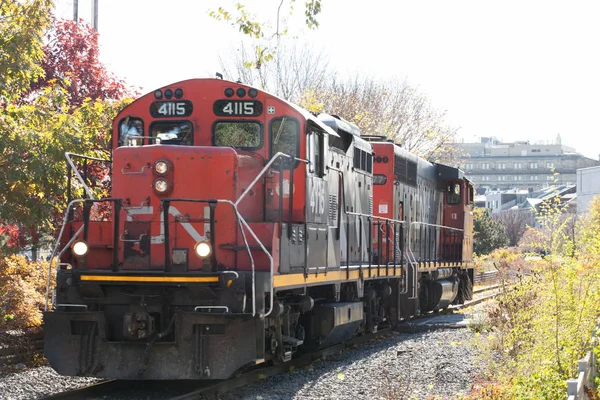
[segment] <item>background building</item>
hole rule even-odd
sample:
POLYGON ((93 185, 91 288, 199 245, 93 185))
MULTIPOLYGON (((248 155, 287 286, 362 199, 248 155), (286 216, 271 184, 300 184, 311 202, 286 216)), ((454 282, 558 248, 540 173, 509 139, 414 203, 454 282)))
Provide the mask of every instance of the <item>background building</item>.
POLYGON ((457 143, 456 147, 460 157, 461 168, 465 170, 465 175, 476 184, 478 193, 484 193, 490 190, 524 189, 533 191, 545 187, 559 185, 575 185, 577 180, 577 169, 591 167, 600 165, 600 161, 588 158, 578 153, 572 148, 561 144, 560 134, 553 144, 531 144, 525 141, 510 143, 503 143, 494 138, 482 138, 480 143, 457 143))
POLYGON ((600 167, 591 167, 589 168, 577 169, 577 213, 584 213, 588 211, 590 206, 590 203, 594 197, 600 194, 600 167))

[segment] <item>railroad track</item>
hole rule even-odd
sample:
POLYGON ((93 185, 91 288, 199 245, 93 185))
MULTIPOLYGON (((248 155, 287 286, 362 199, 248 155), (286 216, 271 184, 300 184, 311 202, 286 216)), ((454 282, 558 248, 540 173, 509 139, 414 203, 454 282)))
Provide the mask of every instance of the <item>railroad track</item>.
MULTIPOLYGON (((23 359, 29 358, 36 353, 41 354, 43 350, 43 332, 38 332, 29 339, 30 343, 23 348, 16 350, 10 346, 0 347, 0 364, 4 365, 17 364, 23 359)), ((497 275, 496 271, 490 271, 475 275, 475 285, 482 285, 497 279, 497 275)), ((477 289, 474 290, 474 294, 498 288, 501 285, 495 285, 477 289)))
MULTIPOLYGON (((117 395, 122 398, 139 397, 139 392, 155 394, 164 393, 165 399, 174 400, 210 399, 236 389, 275 375, 309 365, 318 359, 322 359, 351 347, 359 345, 383 336, 391 335, 395 330, 387 328, 374 333, 355 338, 347 342, 308 354, 302 355, 286 363, 276 365, 259 367, 236 377, 223 381, 178 381, 174 382, 156 381, 141 381, 137 382, 117 380, 109 380, 78 389, 60 393, 43 398, 42 400, 52 400, 56 399, 73 400, 96 398, 103 396, 117 395)), ((452 314, 455 310, 468 308, 497 296, 498 293, 492 293, 459 306, 452 306, 441 314, 452 314)), ((487 292, 498 288, 502 285, 495 285, 474 290, 474 294, 487 292)), ((433 316, 429 314, 424 316, 416 317, 412 321, 433 316)))

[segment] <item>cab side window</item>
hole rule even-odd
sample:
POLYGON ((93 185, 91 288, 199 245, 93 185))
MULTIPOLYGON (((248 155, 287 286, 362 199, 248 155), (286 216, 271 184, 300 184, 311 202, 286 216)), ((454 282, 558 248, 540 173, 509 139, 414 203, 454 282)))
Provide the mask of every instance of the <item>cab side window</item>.
POLYGON ((447 204, 451 205, 455 205, 460 204, 461 200, 461 187, 459 183, 451 183, 447 185, 446 198, 446 200, 447 204))
MULTIPOLYGON (((274 118, 270 123, 270 155, 272 157, 279 152, 298 157, 299 155, 299 123, 297 120, 290 117, 274 118)), ((274 162, 274 167, 278 167, 281 165, 283 168, 288 169, 296 166, 297 162, 286 157, 279 157, 277 161, 274 162)))
POLYGON ((311 129, 308 134, 308 147, 310 166, 310 172, 314 173, 315 176, 320 177, 324 177, 325 161, 324 133, 317 130, 311 129))
POLYGON ((144 130, 144 126, 142 118, 132 117, 126 117, 119 122, 119 146, 139 146, 143 145, 144 130))

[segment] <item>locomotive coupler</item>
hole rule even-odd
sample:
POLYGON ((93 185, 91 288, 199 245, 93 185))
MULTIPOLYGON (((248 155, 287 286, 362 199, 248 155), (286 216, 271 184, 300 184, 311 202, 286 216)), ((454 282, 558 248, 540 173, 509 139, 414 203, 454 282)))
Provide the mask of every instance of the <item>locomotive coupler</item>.
POLYGON ((155 332, 155 319, 146 312, 139 312, 135 313, 128 313, 124 315, 124 335, 126 339, 134 341, 141 340, 145 340, 151 337, 155 332))

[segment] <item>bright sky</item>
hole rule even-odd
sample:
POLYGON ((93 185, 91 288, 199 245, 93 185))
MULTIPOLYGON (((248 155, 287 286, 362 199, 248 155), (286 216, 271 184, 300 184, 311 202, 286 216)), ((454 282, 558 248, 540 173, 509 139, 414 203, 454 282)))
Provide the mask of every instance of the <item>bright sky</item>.
MULTIPOLYGON (((476 0, 367 0, 322 0, 323 12, 319 17, 320 27, 315 33, 297 29, 291 32, 312 42, 317 49, 324 47, 330 55, 332 67, 342 74, 359 72, 377 77, 407 79, 427 94, 436 108, 447 111, 447 122, 460 128, 460 136, 467 142, 477 141, 480 136, 495 136, 505 141, 523 140, 553 142, 560 132, 563 144, 574 147, 586 156, 597 159, 600 153, 599 113, 600 109, 600 22, 600 1, 506 0, 496 2, 476 0)), ((241 34, 226 24, 209 18, 208 10, 221 6, 233 10, 234 0, 217 0, 99 0, 99 27, 102 59, 114 73, 146 92, 157 87, 188 78, 213 76, 219 70, 218 55, 226 57, 240 42, 241 34)), ((275 24, 278 0, 238 0, 275 24)), ((73 0, 58 0, 58 16, 71 18, 73 0)), ((91 0, 80 0, 80 16, 89 20, 91 0)), ((296 8, 301 19, 304 0, 296 0, 296 8)))

